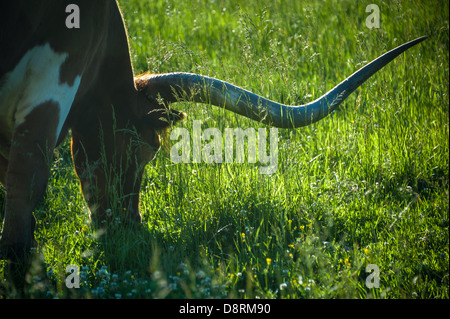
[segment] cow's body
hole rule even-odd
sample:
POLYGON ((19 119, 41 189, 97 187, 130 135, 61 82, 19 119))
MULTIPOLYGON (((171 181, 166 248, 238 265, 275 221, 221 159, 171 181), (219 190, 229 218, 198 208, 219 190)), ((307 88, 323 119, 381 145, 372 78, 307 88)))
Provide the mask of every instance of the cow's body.
POLYGON ((159 132, 183 117, 183 113, 168 109, 168 104, 184 96, 194 101, 213 104, 262 122, 281 127, 297 127, 310 124, 326 116, 363 82, 402 52, 425 38, 421 38, 405 44, 389 52, 362 68, 319 99, 302 106, 287 106, 273 102, 225 82, 193 74, 177 73, 155 76, 148 75, 134 78, 129 52, 127 35, 119 9, 114 1, 81 0, 68 2, 55 0, 29 1, 1 1, 0 11, 0 181, 6 188, 6 206, 0 246, 0 255, 20 260, 33 244, 34 219, 31 212, 45 192, 53 150, 71 128, 72 136, 72 154, 76 172, 80 180, 83 193, 93 216, 100 222, 105 221, 109 211, 119 208, 131 220, 139 221, 139 190, 144 166, 154 157, 160 146, 159 132), (70 2, 75 2, 80 11, 80 28, 66 28, 67 8, 70 2), (116 194, 115 200, 110 196, 116 194))

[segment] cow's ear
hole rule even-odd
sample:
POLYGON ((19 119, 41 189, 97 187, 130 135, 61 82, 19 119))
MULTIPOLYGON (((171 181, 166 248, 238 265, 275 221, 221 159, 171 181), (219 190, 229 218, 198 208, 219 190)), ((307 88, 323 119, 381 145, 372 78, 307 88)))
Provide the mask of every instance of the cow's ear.
POLYGON ((145 120, 146 124, 155 129, 160 130, 165 129, 174 125, 179 122, 183 121, 187 115, 184 112, 171 109, 162 108, 158 109, 153 109, 145 116, 145 120))

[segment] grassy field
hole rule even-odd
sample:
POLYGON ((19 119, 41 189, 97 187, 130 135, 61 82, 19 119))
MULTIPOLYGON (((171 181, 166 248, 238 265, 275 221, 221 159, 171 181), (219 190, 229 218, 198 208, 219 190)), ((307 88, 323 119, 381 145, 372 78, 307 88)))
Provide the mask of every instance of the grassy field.
MULTIPOLYGON (((131 231, 118 227, 115 236, 101 237, 93 229, 70 158, 69 139, 56 151, 46 198, 35 211, 40 256, 28 277, 28 297, 61 298, 449 298, 449 18, 447 1, 377 1, 381 16, 379 29, 366 28, 366 1, 283 1, 279 0, 211 1, 135 1, 120 1, 127 24, 135 73, 181 71, 199 73, 226 80, 274 100, 288 104, 301 104, 317 98, 360 67, 393 47, 423 35, 431 37, 389 64, 353 94, 332 115, 309 127, 278 131, 278 167, 273 175, 259 175, 259 165, 246 162, 242 164, 173 163, 170 158, 171 140, 167 137, 157 158, 147 166, 141 192, 142 229, 131 231), (81 270, 81 288, 69 289, 65 287, 66 267, 71 263, 81 270), (368 264, 379 267, 379 288, 366 284, 368 264)), ((200 120, 203 128, 264 128, 259 124, 216 107, 181 102, 174 107, 189 114, 180 126, 192 131, 193 120, 200 120)), ((15 297, 7 285, 0 292, 6 297, 15 297)))

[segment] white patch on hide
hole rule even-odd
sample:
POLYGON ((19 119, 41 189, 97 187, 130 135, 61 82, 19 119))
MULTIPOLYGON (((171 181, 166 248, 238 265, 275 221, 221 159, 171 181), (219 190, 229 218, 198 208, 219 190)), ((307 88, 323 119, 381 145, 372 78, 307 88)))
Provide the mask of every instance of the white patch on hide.
POLYGON ((70 86, 66 83, 60 83, 60 70, 62 65, 68 57, 68 53, 57 53, 51 49, 49 43, 35 47, 29 50, 22 58, 12 71, 5 75, 0 82, 0 117, 12 130, 25 122, 27 115, 38 106, 45 102, 53 101, 58 104, 59 110, 59 121, 56 132, 56 140, 57 140, 79 87, 81 79, 81 75, 77 75, 72 86, 70 86))

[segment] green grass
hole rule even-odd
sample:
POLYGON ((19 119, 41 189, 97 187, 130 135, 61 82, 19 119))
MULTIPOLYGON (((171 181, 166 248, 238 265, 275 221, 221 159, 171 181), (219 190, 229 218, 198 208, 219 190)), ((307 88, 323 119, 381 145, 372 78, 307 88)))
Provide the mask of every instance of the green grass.
MULTIPOLYGON (((115 236, 101 239, 93 230, 71 162, 68 140, 56 151, 46 198, 35 212, 38 221, 36 235, 42 260, 37 262, 29 276, 28 297, 123 298, 449 298, 449 32, 448 4, 444 1, 380 1, 381 28, 369 30, 365 25, 367 3, 351 1, 134 1, 120 1, 127 24, 135 72, 194 72, 226 80, 274 100, 290 104, 299 104, 315 99, 363 65, 391 48, 423 35, 431 37, 389 64, 353 94, 331 116, 311 126, 294 130, 279 130, 277 172, 271 176, 261 175, 257 164, 173 164, 170 159, 171 140, 167 138, 157 158, 147 166, 141 190, 142 229, 121 230, 115 236), (67 289, 65 267, 70 264, 78 264, 82 272, 81 289, 67 289), (380 268, 380 288, 366 288, 366 267, 371 263, 380 268)), ((202 128, 217 127, 223 132, 226 127, 259 128, 264 126, 215 107, 180 102, 175 108, 188 112, 188 119, 180 125, 192 131, 192 120, 202 120, 202 128)), ((6 297, 15 297, 6 286, 3 291, 6 297)))

